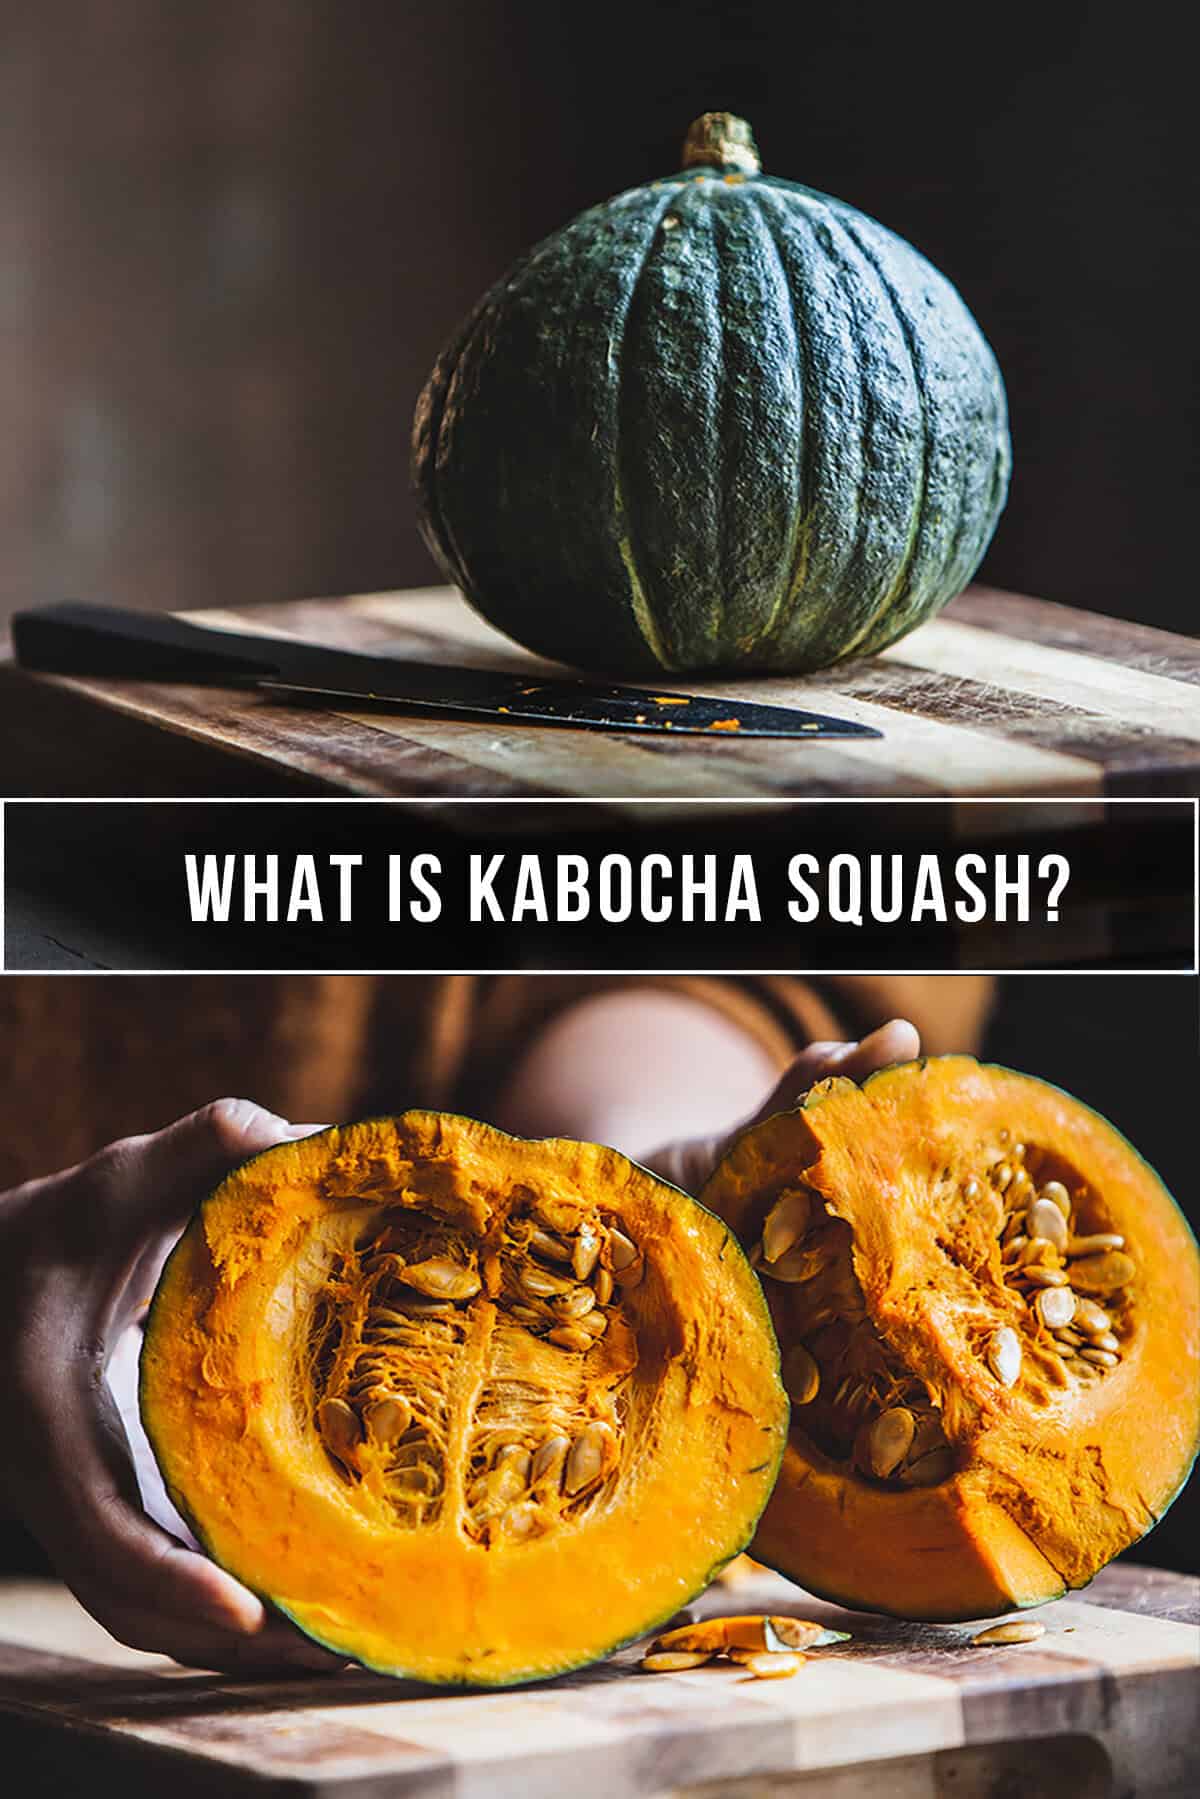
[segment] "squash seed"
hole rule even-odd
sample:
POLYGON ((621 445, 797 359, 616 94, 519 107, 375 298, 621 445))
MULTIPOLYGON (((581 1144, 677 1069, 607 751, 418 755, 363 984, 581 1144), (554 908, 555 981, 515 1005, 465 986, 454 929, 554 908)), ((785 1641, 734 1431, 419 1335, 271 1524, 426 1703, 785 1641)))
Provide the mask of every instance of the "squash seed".
POLYGON ((1026 1229, 1030 1237, 1048 1240, 1061 1252, 1066 1246, 1068 1239, 1068 1224, 1060 1209, 1050 1200, 1040 1196, 1026 1211, 1026 1229))
POLYGON ((998 1381, 1005 1387, 1013 1387, 1021 1373, 1022 1353, 1020 1339, 1011 1327, 1003 1326, 992 1333, 987 1345, 986 1354, 988 1365, 998 1381))
POLYGON ((1056 1180, 1045 1182, 1040 1191, 1039 1197, 1055 1205, 1065 1219, 1069 1220, 1072 1208, 1070 1197, 1066 1188, 1062 1183, 1056 1180))
POLYGON ((615 1227, 610 1227, 608 1236, 609 1258, 614 1274, 632 1266, 638 1258, 639 1252, 631 1240, 621 1231, 615 1227))
POLYGON ((985 1629, 971 1638, 972 1646, 984 1646, 1016 1644, 1037 1640, 1045 1634, 1045 1625, 1035 1620, 1015 1620, 985 1629))
POLYGON ((1077 1304, 1074 1324, 1090 1336, 1098 1336, 1109 1331, 1111 1327, 1111 1320, 1108 1313, 1093 1300, 1085 1297, 1079 1297, 1077 1304))
POLYGON ((587 1426, 572 1444, 566 1463, 563 1486, 568 1495, 575 1496, 597 1481, 603 1470, 606 1452, 612 1436, 610 1426, 598 1421, 587 1426))
POLYGON ((1001 1161, 991 1170, 991 1177, 994 1184, 1002 1193, 1006 1191, 1012 1180, 1014 1171, 1009 1162, 1001 1161))
POLYGON ((603 1336, 608 1326, 608 1317, 600 1308, 594 1308, 578 1320, 578 1328, 586 1332, 594 1339, 598 1339, 603 1336))
POLYGON ((594 1339, 589 1333, 573 1325, 564 1325, 549 1331, 547 1340, 560 1348, 577 1353, 588 1353, 594 1345, 594 1339))
POLYGON ((640 1665, 643 1671, 650 1673, 685 1671, 705 1665, 714 1659, 712 1655, 708 1653, 677 1651, 652 1651, 643 1657, 640 1665))
POLYGON ((570 1441, 564 1436, 558 1435, 545 1440, 533 1454, 530 1473, 530 1484, 535 1487, 539 1485, 553 1474, 557 1475, 570 1448, 570 1441))
POLYGON ((790 1677, 795 1674, 808 1658, 793 1652, 763 1653, 737 1654, 736 1659, 754 1679, 777 1679, 790 1677))
POLYGON ((1036 1287, 1045 1289, 1064 1288, 1068 1285, 1068 1275, 1063 1269, 1042 1265, 1030 1265, 1021 1270, 1021 1278, 1036 1287))
POLYGON ((561 1238, 535 1225, 529 1239, 529 1248, 549 1259, 562 1263, 569 1263, 572 1259, 572 1247, 561 1238))
POLYGON ((1119 1355, 1105 1349, 1089 1346, 1082 1348, 1079 1352, 1081 1359, 1095 1366, 1108 1369, 1118 1366, 1120 1359, 1119 1355))
POLYGON ((595 1269, 602 1245, 599 1233, 593 1224, 585 1220, 580 1226, 571 1255, 572 1270, 578 1280, 586 1281, 595 1269))
POLYGON ((531 1265, 522 1269, 520 1275, 520 1283, 525 1292, 533 1298, 547 1299, 565 1294, 573 1289, 573 1281, 554 1275, 543 1269, 531 1265))
POLYGON ((364 1416, 367 1428, 372 1439, 386 1447, 398 1441, 410 1427, 413 1415, 411 1405, 400 1395, 386 1395, 376 1399, 367 1406, 364 1416))
POLYGON ((1076 1349, 1084 1343, 1085 1339, 1078 1331, 1072 1328, 1055 1327, 1052 1332, 1057 1343, 1068 1348, 1076 1349))
POLYGON ((954 1458, 949 1448, 935 1450, 900 1469, 897 1477, 908 1486, 927 1487, 938 1485, 950 1477, 954 1470, 954 1458))
POLYGON ((815 1399, 820 1387, 820 1373, 818 1365, 808 1350, 801 1344, 795 1344, 788 1351, 784 1359, 782 1372, 785 1389, 794 1404, 805 1405, 815 1399))
POLYGON ((1036 1296, 1035 1311, 1048 1330, 1057 1330, 1070 1325, 1075 1313, 1077 1299, 1069 1286, 1043 1287, 1036 1296))
POLYGON ((1079 1290, 1088 1295, 1112 1293, 1127 1285, 1136 1274, 1136 1267, 1131 1257, 1114 1248, 1101 1253, 1087 1256, 1073 1263, 1070 1273, 1071 1282, 1079 1290))
POLYGON ((533 1534, 539 1522, 538 1508, 530 1501, 521 1501, 509 1507, 501 1516, 500 1526, 504 1534, 517 1540, 522 1540, 533 1534))
POLYGON ((1112 1331, 1097 1334, 1090 1339, 1090 1347, 1102 1351, 1107 1351, 1114 1354, 1119 1354, 1120 1344, 1116 1335, 1112 1331))
POLYGON ((1107 1251, 1119 1251, 1125 1248, 1125 1237, 1116 1233, 1094 1233, 1089 1235, 1071 1237, 1066 1246, 1066 1252, 1069 1258, 1098 1254, 1107 1251))
POLYGON ((482 1284, 479 1275, 472 1269, 446 1258, 435 1257, 419 1263, 406 1265, 401 1278, 404 1283, 427 1297, 442 1300, 460 1300, 470 1298, 479 1293, 482 1284))
POLYGON ((362 1429, 357 1415, 351 1406, 342 1399, 331 1397, 320 1400, 316 1413, 319 1431, 327 1449, 340 1461, 352 1461, 355 1449, 362 1439, 362 1429))
POLYGON ((551 1304, 557 1317, 573 1321, 581 1319, 584 1315, 592 1310, 596 1302, 595 1295, 591 1287, 584 1285, 575 1288, 566 1294, 552 1299, 551 1304))
POLYGON ((809 1280, 823 1271, 824 1261, 820 1251, 805 1248, 799 1242, 774 1261, 763 1265, 761 1272, 777 1281, 798 1284, 809 1280))
POLYGON ((883 1411, 869 1427, 866 1436, 866 1450, 871 1472, 882 1480, 891 1476, 910 1451, 915 1433, 915 1419, 910 1411, 901 1406, 883 1411))
POLYGON ((596 1270, 593 1286, 597 1304, 603 1306, 608 1305, 612 1298, 614 1284, 612 1274, 608 1269, 602 1267, 596 1270))
POLYGON ((768 1213, 763 1226, 762 1241, 764 1260, 769 1264, 774 1263, 797 1244, 807 1228, 811 1210, 811 1202, 806 1189, 796 1189, 783 1192, 768 1213))

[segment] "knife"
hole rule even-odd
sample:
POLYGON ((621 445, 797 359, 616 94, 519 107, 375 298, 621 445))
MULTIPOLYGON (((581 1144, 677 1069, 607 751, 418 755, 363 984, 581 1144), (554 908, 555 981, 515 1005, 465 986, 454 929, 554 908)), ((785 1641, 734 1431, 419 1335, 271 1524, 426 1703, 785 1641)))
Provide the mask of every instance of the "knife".
POLYGON ((545 679, 497 671, 405 660, 385 654, 346 651, 287 638, 262 636, 202 626, 171 616, 69 602, 18 612, 11 622, 17 663, 27 671, 255 687, 268 694, 399 709, 447 711, 495 719, 647 732, 789 738, 878 738, 883 734, 871 726, 797 709, 558 678, 545 679))

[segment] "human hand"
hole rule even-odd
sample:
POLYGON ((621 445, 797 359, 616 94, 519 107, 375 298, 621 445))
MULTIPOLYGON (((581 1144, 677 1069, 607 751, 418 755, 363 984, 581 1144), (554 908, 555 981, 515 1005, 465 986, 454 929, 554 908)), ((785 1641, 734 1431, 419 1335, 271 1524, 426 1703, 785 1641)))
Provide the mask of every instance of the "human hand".
POLYGON ((698 1193, 729 1148, 751 1126, 775 1113, 792 1108, 815 1083, 838 1074, 858 1081, 892 1063, 912 1060, 920 1055, 920 1039, 914 1026, 904 1020, 891 1020, 857 1042, 815 1042, 807 1046, 790 1065, 759 1108, 729 1132, 673 1142, 641 1159, 650 1169, 690 1193, 698 1193))
POLYGON ((207 1106, 161 1131, 116 1142, 74 1168, 0 1195, 0 1371, 8 1397, 6 1446, 0 1465, 0 1505, 34 1533, 77 1598, 119 1641, 203 1668, 249 1671, 295 1666, 330 1670, 342 1664, 275 1615, 233 1577, 155 1524, 142 1508, 128 1439, 105 1372, 122 1334, 145 1307, 169 1249, 197 1203, 234 1165, 282 1140, 306 1135, 317 1126, 294 1126, 247 1101, 226 1099, 207 1106))

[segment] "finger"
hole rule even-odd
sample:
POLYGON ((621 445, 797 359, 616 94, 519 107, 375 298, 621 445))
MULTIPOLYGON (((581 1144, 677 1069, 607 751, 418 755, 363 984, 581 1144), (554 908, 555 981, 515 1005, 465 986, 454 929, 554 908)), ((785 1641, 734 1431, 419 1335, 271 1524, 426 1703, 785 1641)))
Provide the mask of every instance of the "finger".
POLYGON ((858 1081, 886 1066, 918 1059, 921 1052, 919 1033, 914 1025, 904 1019, 893 1019, 876 1029, 856 1045, 848 1046, 847 1051, 836 1059, 835 1073, 858 1081))
POLYGON ((248 1100, 228 1098, 211 1103, 153 1134, 129 1138, 112 1145, 80 1171, 99 1180, 109 1204, 125 1228, 141 1232, 183 1223, 198 1203, 233 1167, 291 1137, 294 1128, 284 1119, 248 1100))

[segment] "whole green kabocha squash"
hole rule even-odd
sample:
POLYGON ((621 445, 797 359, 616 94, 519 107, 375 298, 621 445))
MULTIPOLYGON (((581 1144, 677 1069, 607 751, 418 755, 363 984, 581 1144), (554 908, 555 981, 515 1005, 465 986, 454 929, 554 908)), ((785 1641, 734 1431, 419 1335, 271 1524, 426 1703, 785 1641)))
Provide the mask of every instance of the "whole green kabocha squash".
POLYGON ((761 173, 749 127, 726 114, 707 114, 688 132, 682 172, 623 193, 583 214, 537 246, 488 292, 439 359, 418 402, 414 427, 414 475, 424 536, 443 568, 485 618, 530 649, 567 662, 627 673, 738 668, 807 671, 880 650, 935 613, 966 584, 982 557, 1004 503, 1010 460, 1003 384, 992 352, 954 287, 906 242, 840 200, 761 173))

